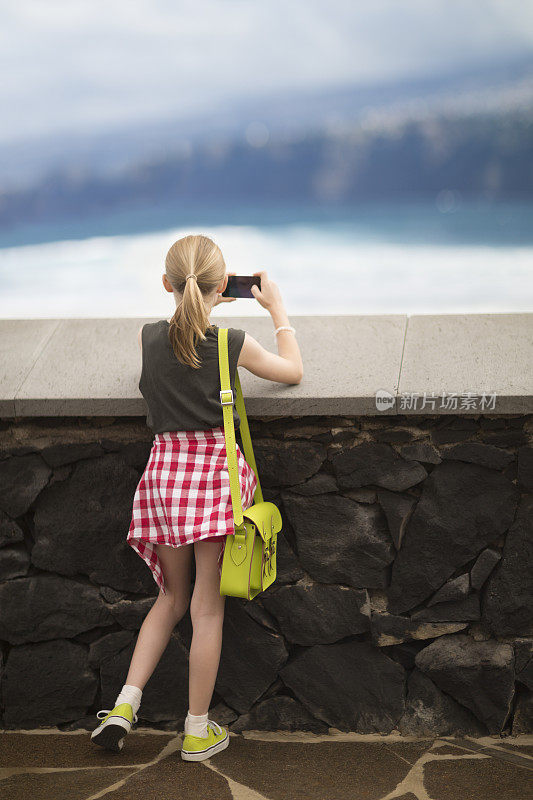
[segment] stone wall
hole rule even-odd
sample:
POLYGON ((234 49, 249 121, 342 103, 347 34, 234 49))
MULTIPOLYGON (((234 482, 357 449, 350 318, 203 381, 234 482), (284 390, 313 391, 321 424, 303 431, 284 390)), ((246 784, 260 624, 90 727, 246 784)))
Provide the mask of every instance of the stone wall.
MULTIPOLYGON (((378 732, 420 735, 525 733, 533 730, 533 624, 531 591, 533 551, 533 415, 477 416, 406 416, 253 419, 249 420, 265 499, 280 505, 284 529, 278 537, 278 577, 273 586, 250 602, 227 597, 223 648, 211 714, 235 732, 250 729, 378 732)), ((3 419, 0 431, 0 679, 2 724, 9 729, 48 726, 93 729, 97 710, 110 707, 124 680, 139 628, 158 591, 148 567, 125 541, 134 491, 148 457, 153 438, 141 418, 3 419)), ((141 724, 179 730, 187 709, 187 660, 192 628, 186 612, 145 690, 140 711, 141 724)))

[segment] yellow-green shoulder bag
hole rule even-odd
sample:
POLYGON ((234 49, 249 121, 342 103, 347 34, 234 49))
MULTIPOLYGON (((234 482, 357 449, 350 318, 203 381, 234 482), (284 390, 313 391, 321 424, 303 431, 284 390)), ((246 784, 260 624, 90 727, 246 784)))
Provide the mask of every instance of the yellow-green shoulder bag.
POLYGON ((221 389, 220 396, 223 412, 227 458, 234 520, 234 534, 227 535, 224 548, 220 585, 220 594, 251 599, 274 582, 276 575, 277 533, 281 530, 282 522, 280 511, 273 502, 264 501, 255 460, 238 372, 235 378, 236 401, 230 383, 227 328, 218 328, 218 346, 221 389), (252 506, 243 511, 238 466, 233 411, 234 401, 240 420, 240 430, 245 459, 257 475, 257 483, 252 506))

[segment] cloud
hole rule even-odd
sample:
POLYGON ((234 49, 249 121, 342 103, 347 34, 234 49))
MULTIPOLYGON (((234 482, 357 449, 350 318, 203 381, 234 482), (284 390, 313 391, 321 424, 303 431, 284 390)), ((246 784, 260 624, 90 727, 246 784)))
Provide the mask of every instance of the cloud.
POLYGON ((7 140, 61 130, 95 130, 119 123, 221 108, 228 99, 287 89, 321 88, 351 82, 362 82, 441 71, 455 66, 533 52, 533 5, 518 0, 372 0, 372 4, 357 0, 128 0, 64 0, 4 0, 0 42, 0 104, 4 111, 1 138, 7 140))

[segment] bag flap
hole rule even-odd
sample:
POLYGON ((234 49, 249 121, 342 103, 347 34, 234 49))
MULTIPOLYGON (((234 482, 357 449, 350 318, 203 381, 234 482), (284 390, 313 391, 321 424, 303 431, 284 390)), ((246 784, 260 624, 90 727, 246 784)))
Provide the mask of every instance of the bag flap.
POLYGON ((273 532, 278 533, 282 527, 282 520, 280 511, 274 503, 265 501, 253 505, 243 511, 243 516, 253 522, 264 540, 268 539, 271 534, 271 520, 273 520, 273 532))

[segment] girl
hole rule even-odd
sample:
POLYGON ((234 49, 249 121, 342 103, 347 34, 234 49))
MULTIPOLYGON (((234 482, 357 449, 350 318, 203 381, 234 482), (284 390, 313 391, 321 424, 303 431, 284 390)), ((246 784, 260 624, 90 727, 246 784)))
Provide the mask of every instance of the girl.
MULTIPOLYGON (((189 607, 193 631, 189 657, 189 707, 185 722, 181 755, 184 760, 202 760, 229 746, 229 732, 208 717, 221 651, 225 597, 219 594, 224 538, 234 530, 220 391, 217 326, 208 320, 212 308, 222 302, 231 302, 236 298, 222 298, 228 279, 224 259, 218 246, 206 236, 194 235, 177 240, 168 251, 163 279, 165 290, 174 294, 176 309, 172 318, 146 324, 138 331, 143 363, 139 385, 148 407, 147 423, 155 435, 148 462, 136 489, 127 541, 149 566, 160 592, 141 626, 126 680, 112 710, 100 710, 97 715, 102 720, 90 736, 93 742, 118 753, 137 716, 144 686, 152 674, 168 644, 172 632, 189 607), (195 585, 189 599, 193 550, 195 561, 195 585)), ((274 324, 278 356, 266 350, 244 330, 229 327, 228 338, 230 377, 234 394, 236 367, 242 366, 261 378, 288 384, 299 384, 303 375, 302 358, 277 285, 261 270, 261 290, 253 285, 252 292, 258 303, 269 311, 274 324)), ((252 505, 257 479, 237 445, 243 509, 252 505)), ((234 405, 235 429, 241 422, 234 405)))

